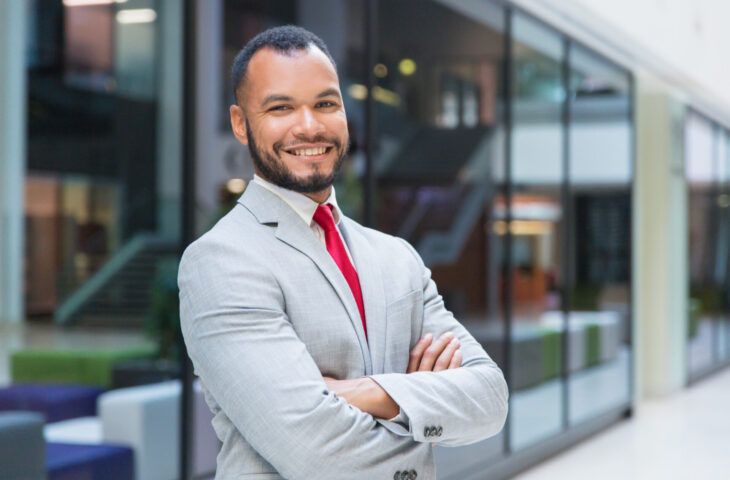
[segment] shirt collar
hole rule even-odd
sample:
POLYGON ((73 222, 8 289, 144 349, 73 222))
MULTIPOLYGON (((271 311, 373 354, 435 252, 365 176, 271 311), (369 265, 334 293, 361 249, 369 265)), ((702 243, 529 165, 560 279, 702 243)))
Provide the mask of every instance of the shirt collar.
MULTIPOLYGON (((301 193, 281 187, 270 182, 255 174, 252 181, 265 188, 276 195, 291 207, 306 224, 311 226, 314 214, 319 204, 312 200, 312 199, 301 193)), ((332 186, 330 194, 324 204, 330 204, 333 206, 332 211, 334 219, 336 225, 339 225, 342 215, 336 200, 335 188, 332 186)))

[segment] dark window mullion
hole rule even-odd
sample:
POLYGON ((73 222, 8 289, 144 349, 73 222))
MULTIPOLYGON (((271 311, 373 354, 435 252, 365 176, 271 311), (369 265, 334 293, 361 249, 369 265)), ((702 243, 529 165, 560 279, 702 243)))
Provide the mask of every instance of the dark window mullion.
MULTIPOLYGON (((504 308, 504 331, 503 342, 504 359, 503 371, 508 387, 508 391, 512 392, 513 381, 512 374, 512 350, 511 346, 512 330, 512 277, 511 273, 512 265, 512 245, 511 226, 512 216, 511 212, 512 190, 512 177, 511 173, 512 165, 511 150, 512 136, 513 66, 513 42, 512 31, 513 7, 506 7, 505 16, 505 34, 504 93, 505 102, 504 115, 505 137, 504 147, 505 175, 504 185, 505 221, 506 227, 503 240, 504 246, 503 272, 505 285, 503 302, 504 308)), ((511 441, 511 415, 509 415, 504 428, 504 453, 511 454, 511 441)))
POLYGON ((567 430, 570 426, 569 417, 570 408, 569 401, 569 342, 569 313, 572 307, 572 292, 574 281, 572 273, 574 269, 574 248, 572 248, 572 225, 574 217, 571 206, 572 202, 570 184, 570 132, 572 101, 572 91, 570 83, 571 63, 570 59, 571 43, 570 38, 564 38, 563 45, 562 80, 565 95, 562 105, 562 120, 563 176, 561 199, 562 208, 564 212, 561 231, 562 240, 561 244, 562 276, 562 301, 563 323, 561 357, 562 379, 562 387, 563 429, 567 430))
POLYGON ((364 207, 363 224, 368 227, 375 228, 375 212, 376 182, 374 168, 374 158, 376 146, 376 107, 372 93, 376 85, 376 81, 373 68, 377 61, 378 44, 377 31, 378 0, 366 0, 365 7, 365 43, 366 47, 365 62, 366 88, 368 93, 365 100, 365 157, 366 161, 365 170, 364 207))

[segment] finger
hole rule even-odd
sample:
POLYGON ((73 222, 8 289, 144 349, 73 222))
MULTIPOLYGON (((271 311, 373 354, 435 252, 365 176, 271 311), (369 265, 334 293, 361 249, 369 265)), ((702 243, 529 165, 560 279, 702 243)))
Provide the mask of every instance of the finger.
POLYGON ((454 354, 459 347, 459 340, 454 337, 449 343, 443 351, 439 356, 435 363, 433 370, 435 372, 444 370, 448 369, 451 362, 454 354))
POLYGON ((422 357, 417 371, 431 371, 436 360, 444 349, 454 337, 452 332, 447 332, 443 334, 427 348, 422 357))
POLYGON ((461 366, 462 356, 461 350, 457 349, 452 357, 451 361, 448 367, 448 369, 457 368, 461 366))
POLYGON ((407 369, 407 374, 415 371, 418 369, 421 357, 426 349, 431 343, 433 335, 429 333, 421 338, 410 352, 408 368, 407 369))

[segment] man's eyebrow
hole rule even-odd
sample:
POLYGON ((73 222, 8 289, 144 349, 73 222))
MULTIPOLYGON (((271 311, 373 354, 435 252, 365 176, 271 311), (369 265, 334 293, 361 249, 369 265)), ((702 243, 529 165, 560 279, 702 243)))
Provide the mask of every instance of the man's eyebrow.
POLYGON ((280 94, 269 94, 264 100, 261 105, 265 106, 270 103, 276 102, 278 101, 289 102, 294 101, 292 97, 280 94))
POLYGON ((322 98, 333 95, 339 97, 340 95, 339 91, 337 89, 333 88, 329 88, 329 89, 323 91, 316 96, 317 99, 322 98))
MULTIPOLYGON (((294 100, 293 97, 281 94, 269 94, 264 100, 261 105, 265 106, 271 103, 279 101, 286 102, 291 102, 294 100)), ((340 94, 338 90, 334 88, 329 88, 319 93, 316 97, 318 99, 330 96, 335 96, 339 98, 340 94)))

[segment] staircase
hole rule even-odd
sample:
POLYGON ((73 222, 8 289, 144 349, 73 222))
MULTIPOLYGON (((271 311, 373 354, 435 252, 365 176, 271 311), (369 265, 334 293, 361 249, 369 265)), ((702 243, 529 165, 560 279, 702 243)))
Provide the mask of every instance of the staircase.
POLYGON ((420 189, 420 193, 403 220, 397 235, 410 241, 416 246, 426 266, 451 265, 457 261, 470 235, 479 224, 486 205, 493 194, 491 166, 493 129, 486 127, 451 129, 443 129, 432 127, 421 127, 407 140, 401 150, 386 162, 381 174, 380 183, 384 185, 429 185, 420 189))
POLYGON ((177 259, 178 253, 178 245, 175 241, 150 234, 143 233, 134 237, 125 245, 82 285, 64 300, 54 314, 54 323, 61 325, 85 325, 139 328, 143 324, 151 303, 151 295, 159 264, 164 261, 177 259))

